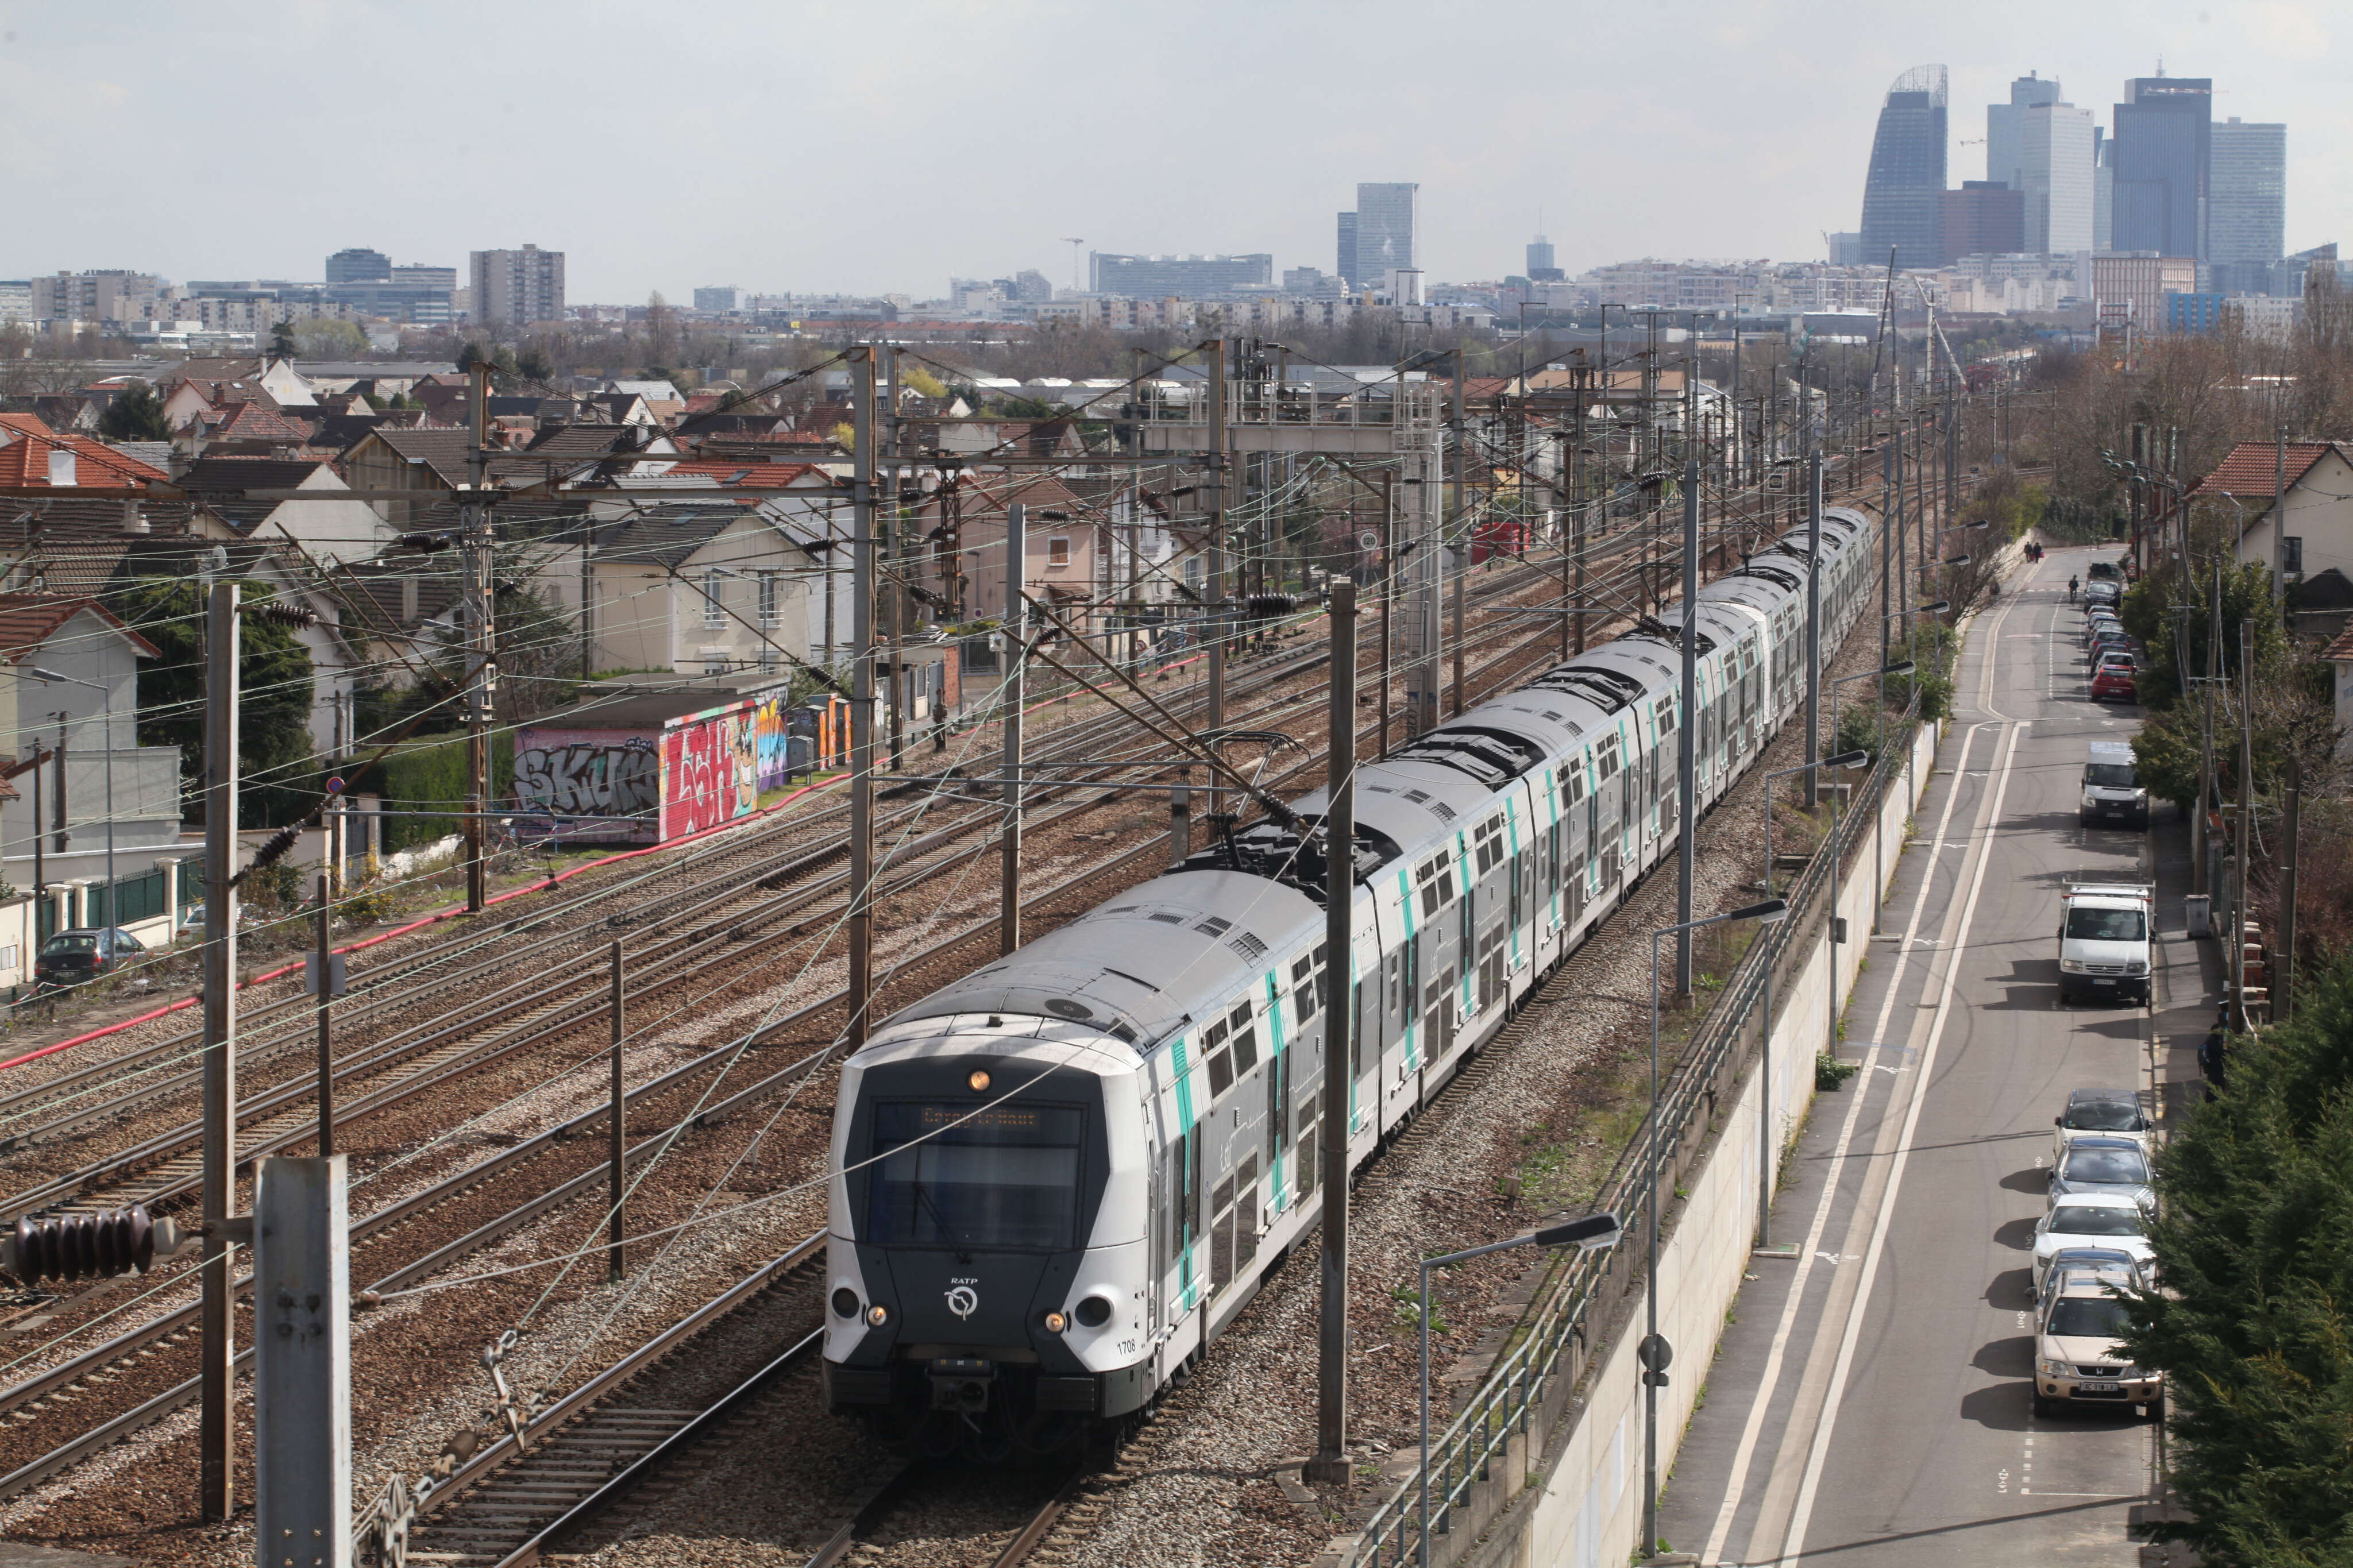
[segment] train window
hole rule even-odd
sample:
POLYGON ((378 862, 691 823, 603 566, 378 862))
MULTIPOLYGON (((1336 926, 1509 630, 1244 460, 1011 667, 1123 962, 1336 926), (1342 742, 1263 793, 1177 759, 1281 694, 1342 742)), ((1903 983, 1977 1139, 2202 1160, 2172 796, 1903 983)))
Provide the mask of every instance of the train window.
POLYGON ((1290 1130, 1289 1111, 1291 1094, 1292 1063, 1296 1049, 1280 1053, 1271 1059, 1267 1083, 1268 1150, 1270 1164, 1288 1147, 1290 1130))
POLYGON ((1315 1016, 1317 999, 1314 973, 1316 961, 1313 956, 1303 956, 1293 963, 1291 969, 1293 990, 1292 994, 1297 1023, 1303 1026, 1315 1016))
POLYGON ((1227 1020, 1231 1031, 1232 1075, 1236 1079, 1248 1075, 1256 1066, 1256 1043, 1251 1004, 1245 1000, 1234 1008, 1227 1020))
POLYGON ((1502 835, 1502 820, 1491 819, 1475 829, 1473 836, 1473 851, 1477 872, 1482 878, 1503 859, 1502 835))
POLYGON ((1657 733, 1662 737, 1673 734, 1676 724, 1676 707, 1673 698, 1660 698, 1654 705, 1654 717, 1657 733))
POLYGON ((1319 1109, 1313 1097, 1301 1107, 1302 1117, 1297 1134, 1297 1151, 1293 1178, 1293 1186, 1297 1201, 1303 1202, 1314 1194, 1316 1186, 1317 1166, 1321 1152, 1319 1109))
POLYGON ((1418 868, 1417 877, 1422 905, 1421 914, 1424 920, 1433 919, 1440 908, 1451 900, 1453 894, 1452 879, 1446 874, 1449 868, 1448 856, 1440 854, 1425 862, 1418 868))
POLYGON ((1075 1244, 1084 1112, 1080 1108, 1033 1104, 998 1105, 974 1113, 969 1108, 935 1103, 883 1101, 874 1108, 873 1167, 864 1239, 876 1244, 933 1247, 1068 1248, 1075 1244))
POLYGON ((1399 987, 1404 961, 1402 949, 1388 955, 1386 963, 1387 984, 1387 999, 1385 1010, 1393 1015, 1398 1011, 1400 1004, 1399 987))
POLYGON ((1202 1053, 1207 1062, 1213 1100, 1221 1096, 1230 1088, 1235 1077, 1230 1058, 1225 1047, 1229 1028, 1224 1020, 1219 1020, 1209 1025, 1202 1036, 1202 1053))
POLYGON ((1329 1007, 1331 983, 1328 942, 1317 945, 1314 952, 1314 956, 1316 1000, 1323 1005, 1329 1007))

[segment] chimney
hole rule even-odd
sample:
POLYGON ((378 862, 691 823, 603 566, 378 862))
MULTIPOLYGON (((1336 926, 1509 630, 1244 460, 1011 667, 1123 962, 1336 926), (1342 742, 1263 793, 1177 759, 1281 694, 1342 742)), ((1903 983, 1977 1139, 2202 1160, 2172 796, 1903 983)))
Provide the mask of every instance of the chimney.
POLYGON ((122 503, 121 531, 124 534, 142 535, 150 533, 150 526, 143 516, 140 502, 134 499, 127 499, 122 503))
POLYGON ((60 446, 52 446, 47 452, 48 466, 47 483, 54 487, 75 487, 77 483, 77 456, 71 448, 60 446))

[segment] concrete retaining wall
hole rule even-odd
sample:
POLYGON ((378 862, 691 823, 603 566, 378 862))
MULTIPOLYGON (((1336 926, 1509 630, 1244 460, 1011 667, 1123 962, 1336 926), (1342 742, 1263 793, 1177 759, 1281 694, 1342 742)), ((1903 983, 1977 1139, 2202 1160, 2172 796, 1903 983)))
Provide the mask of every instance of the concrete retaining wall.
MULTIPOLYGON (((1615 1341, 1597 1356, 1577 1408, 1532 1464, 1516 1454, 1487 1484, 1493 1494, 1469 1509, 1466 1529, 1433 1552, 1437 1559, 1487 1568, 1589 1568, 1625 1562, 1640 1546, 1643 1443, 1642 1397, 1634 1350, 1644 1326, 1638 1292, 1631 1311, 1618 1315, 1615 1341)), ((1687 1198, 1670 1217, 1660 1263, 1661 1331, 1676 1349, 1671 1382, 1660 1395, 1662 1474, 1672 1471, 1674 1451, 1706 1376, 1725 1320, 1749 1265, 1757 1213, 1760 1074, 1749 1069, 1724 1110, 1720 1134, 1683 1182, 1687 1198)), ((1850 939, 1838 948, 1836 1004, 1831 997, 1830 946, 1820 943, 1777 998, 1771 1069, 1777 1156, 1788 1146, 1813 1097, 1814 1058, 1829 1046, 1831 1019, 1851 992, 1866 950, 1872 917, 1903 849, 1907 823, 1932 770, 1940 729, 1923 725, 1915 734, 1911 769, 1890 789, 1877 824, 1883 844, 1876 886, 1872 855, 1862 838, 1849 839, 1862 850, 1837 897, 1850 939)))

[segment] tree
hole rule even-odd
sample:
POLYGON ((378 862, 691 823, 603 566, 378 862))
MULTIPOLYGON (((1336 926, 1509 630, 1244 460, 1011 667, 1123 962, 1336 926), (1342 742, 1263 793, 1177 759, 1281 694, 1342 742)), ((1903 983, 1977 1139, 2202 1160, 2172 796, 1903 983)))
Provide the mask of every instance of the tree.
MULTIPOLYGON (((316 799, 316 766, 308 726, 315 691, 311 659, 294 631, 247 613, 240 619, 240 827, 280 826, 303 814, 316 799)), ((142 663, 138 677, 139 742, 176 746, 180 749, 184 800, 200 799, 203 765, 203 676, 206 649, 203 589, 195 580, 144 579, 121 593, 111 607, 161 651, 161 658, 142 663)), ((246 581, 241 584, 245 605, 276 595, 269 584, 246 581)))
POLYGON ((294 329, 294 339, 301 358, 315 360, 359 358, 368 352, 368 341, 364 332, 353 321, 327 319, 314 319, 302 321, 294 329))
POLYGON ((2163 1369, 2173 1410, 2169 1455, 2173 1482, 2189 1518, 2161 1529, 2192 1544, 2210 1564, 2353 1564, 2353 963, 2339 960, 2300 983, 2295 1020, 2232 1043, 2227 1090, 2193 1110, 2156 1162, 2159 1207, 2150 1233, 2163 1289, 2135 1295, 2126 1348, 2137 1363, 2163 1369))
POLYGON ((269 351, 269 357, 289 361, 296 356, 297 345, 291 321, 280 321, 272 326, 269 351))
POLYGON ((102 437, 114 441, 168 441, 173 433, 165 416, 163 399, 150 384, 135 381, 117 395, 100 416, 100 427, 102 437))

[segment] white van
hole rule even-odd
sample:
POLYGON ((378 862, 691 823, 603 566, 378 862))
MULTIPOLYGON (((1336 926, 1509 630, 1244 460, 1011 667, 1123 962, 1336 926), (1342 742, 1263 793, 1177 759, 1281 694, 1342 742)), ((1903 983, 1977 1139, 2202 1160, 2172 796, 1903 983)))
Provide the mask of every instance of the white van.
POLYGON ((2121 820, 2133 826, 2147 827, 2149 816, 2148 792, 2137 782, 2133 748, 2126 742, 2095 741, 2089 743, 2083 778, 2079 819, 2085 826, 2110 820, 2121 820))
POLYGON ((2145 884, 2112 883, 2076 883, 2063 888, 2058 936, 2060 992, 2063 1002, 2084 997, 2146 1005, 2151 997, 2152 886, 2145 884))

